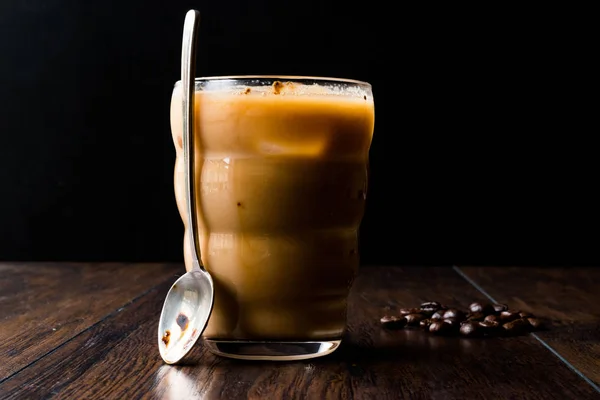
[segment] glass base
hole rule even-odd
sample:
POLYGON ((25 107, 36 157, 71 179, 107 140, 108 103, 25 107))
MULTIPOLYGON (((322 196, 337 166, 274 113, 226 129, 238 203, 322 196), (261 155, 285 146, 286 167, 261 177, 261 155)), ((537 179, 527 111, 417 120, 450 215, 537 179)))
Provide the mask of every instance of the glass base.
POLYGON ((230 341, 222 340, 204 339, 204 344, 208 350, 217 355, 230 358, 246 360, 291 361, 309 359, 327 355, 335 351, 341 343, 341 339, 321 341, 230 341))

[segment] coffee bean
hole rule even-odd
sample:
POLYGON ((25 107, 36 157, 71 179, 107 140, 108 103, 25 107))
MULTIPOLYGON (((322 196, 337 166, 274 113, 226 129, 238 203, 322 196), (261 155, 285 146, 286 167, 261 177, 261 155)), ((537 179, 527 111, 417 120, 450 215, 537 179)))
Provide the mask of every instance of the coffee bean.
POLYGON ((491 314, 493 315, 487 315, 484 319, 484 321, 489 322, 496 322, 496 323, 500 320, 499 316, 495 315, 491 314))
POLYGON ((407 322, 405 318, 404 317, 390 316, 385 316, 380 319, 381 323, 384 328, 391 329, 399 329, 405 326, 407 322))
POLYGON ((434 311, 430 310, 421 310, 418 312, 427 318, 429 318, 433 315, 434 311))
POLYGON ((452 308, 445 311, 442 317, 443 319, 454 318, 455 318, 459 320, 464 320, 466 316, 465 316, 464 312, 461 311, 455 308, 452 308))
POLYGON ((527 331, 530 326, 529 322, 527 320, 521 319, 515 319, 515 320, 508 322, 503 325, 504 330, 508 334, 516 335, 521 334, 527 331))
POLYGON ((469 305, 469 311, 472 313, 481 313, 483 310, 483 306, 482 304, 478 302, 474 302, 469 305))
POLYGON ((420 309, 425 312, 433 314, 435 312, 440 309, 441 305, 437 302, 434 301, 430 302, 425 302, 420 305, 420 309))
POLYGON ((432 320, 430 319, 424 319, 419 322, 420 327, 424 329, 429 329, 430 324, 431 326, 432 320))
POLYGON ((452 326, 453 327, 457 327, 461 325, 461 320, 460 320, 457 318, 444 318, 442 321, 452 326))
POLYGON ((460 325, 460 332, 463 336, 474 337, 481 336, 482 332, 480 329, 479 324, 475 322, 468 322, 468 321, 460 325))
POLYGON ((418 326, 421 320, 425 319, 425 317, 423 314, 419 314, 413 313, 414 314, 409 314, 404 316, 405 320, 406 319, 408 327, 409 326, 418 326))
POLYGON ((519 314, 520 318, 525 318, 534 317, 534 315, 532 313, 526 312, 521 311, 519 314))
POLYGON ((470 321, 483 321, 486 316, 486 314, 480 312, 478 313, 472 313, 468 315, 467 320, 470 321))
POLYGON ((474 302, 469 305, 467 312, 457 308, 450 308, 436 301, 428 301, 420 304, 419 308, 403 308, 399 310, 400 316, 387 315, 381 318, 381 325, 387 329, 399 329, 407 326, 414 327, 418 326, 436 335, 450 335, 459 333, 466 337, 516 335, 530 331, 544 328, 544 321, 529 312, 511 309, 505 304, 491 304, 483 302, 474 302))
POLYGON ((528 323, 530 324, 532 328, 537 329, 543 329, 545 324, 543 320, 538 318, 532 317, 528 317, 530 318, 527 318, 528 323))
POLYGON ((437 321, 433 321, 429 327, 429 332, 436 335, 447 335, 453 332, 452 326, 446 322, 438 320, 437 321))
POLYGON ((494 304, 492 307, 496 313, 501 313, 502 311, 506 311, 508 310, 508 306, 504 304, 494 304))
POLYGON ((519 318, 519 312, 517 311, 508 310, 506 311, 502 311, 500 314, 500 318, 502 322, 509 322, 515 320, 519 318))
POLYGON ((485 320, 481 322, 479 322, 479 325, 483 334, 488 335, 493 335, 499 332, 502 328, 498 321, 491 321, 485 320))
POLYGON ((474 302, 469 306, 469 310, 471 314, 479 313, 488 314, 494 312, 494 308, 490 304, 486 303, 474 302))
POLYGON ((403 308, 399 310, 399 311, 401 315, 416 314, 417 314, 421 312, 421 310, 417 308, 403 308))
POLYGON ((444 314, 446 310, 445 309, 441 309, 435 312, 434 312, 430 318, 433 320, 440 320, 442 319, 444 314))

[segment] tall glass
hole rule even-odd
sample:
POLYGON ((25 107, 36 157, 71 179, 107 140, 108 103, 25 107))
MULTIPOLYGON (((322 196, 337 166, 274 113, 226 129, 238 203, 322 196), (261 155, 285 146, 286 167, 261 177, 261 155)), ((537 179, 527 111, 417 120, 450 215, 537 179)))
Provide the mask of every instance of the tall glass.
MULTIPOLYGON (((198 241, 203 265, 212 275, 215 285, 215 298, 213 311, 203 336, 205 344, 214 353, 229 357, 247 359, 290 360, 317 357, 331 353, 339 346, 346 326, 347 297, 359 265, 357 234, 363 216, 367 189, 367 166, 374 125, 374 105, 371 86, 364 82, 328 78, 298 77, 239 76, 195 79, 195 189, 198 221, 198 241)), ((181 85, 179 81, 174 88, 171 104, 171 128, 177 155, 174 178, 177 205, 182 219, 186 223, 183 167, 181 85)), ((184 237, 184 257, 187 271, 192 267, 188 239, 184 237)))

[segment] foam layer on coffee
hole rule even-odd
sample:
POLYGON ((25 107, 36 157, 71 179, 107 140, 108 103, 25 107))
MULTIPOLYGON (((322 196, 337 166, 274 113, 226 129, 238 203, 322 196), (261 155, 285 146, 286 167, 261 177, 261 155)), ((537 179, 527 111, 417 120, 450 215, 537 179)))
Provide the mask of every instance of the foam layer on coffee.
POLYGON ((355 85, 350 85, 333 81, 327 84, 308 84, 282 80, 276 80, 270 85, 255 85, 233 84, 227 80, 203 81, 203 92, 208 93, 235 94, 268 96, 272 95, 281 96, 327 96, 365 98, 371 97, 370 92, 363 87, 355 85))

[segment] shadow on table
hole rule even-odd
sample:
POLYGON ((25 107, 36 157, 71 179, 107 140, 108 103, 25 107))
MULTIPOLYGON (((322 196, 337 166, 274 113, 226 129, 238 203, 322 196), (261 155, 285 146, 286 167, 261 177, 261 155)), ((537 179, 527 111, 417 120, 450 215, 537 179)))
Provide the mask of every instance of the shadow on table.
POLYGON ((353 363, 371 361, 383 361, 410 362, 416 360, 427 360, 451 357, 475 356, 482 352, 491 351, 489 346, 494 346, 494 342, 503 339, 493 338, 468 338, 435 336, 418 329, 405 329, 396 331, 381 330, 378 337, 367 339, 363 341, 350 337, 343 340, 339 348, 333 353, 325 357, 289 362, 234 360, 213 355, 206 351, 199 351, 181 366, 206 366, 224 363, 231 367, 231 365, 249 366, 278 364, 285 365, 300 363, 310 363, 316 365, 324 365, 343 362, 353 363))
MULTIPOLYGON (((188 365, 163 366, 155 373, 153 390, 158 397, 167 399, 184 398, 198 398, 207 399, 261 396, 265 393, 283 393, 295 385, 306 390, 342 390, 351 379, 372 381, 374 376, 387 376, 385 370, 395 375, 399 371, 412 371, 413 374, 427 376, 432 369, 437 370, 444 365, 454 365, 458 362, 472 365, 474 369, 479 369, 478 360, 488 358, 498 352, 499 341, 506 340, 497 338, 483 339, 469 339, 457 337, 439 337, 420 330, 405 329, 397 331, 373 331, 362 340, 359 332, 351 332, 337 351, 325 357, 291 362, 254 361, 236 360, 215 356, 200 345, 195 358, 188 365)), ((500 362, 507 362, 501 352, 500 362)))
POLYGON ((390 331, 382 330, 374 340, 354 340, 350 339, 343 342, 338 350, 323 360, 330 360, 352 362, 383 361, 390 360, 403 362, 416 360, 433 359, 452 357, 460 357, 474 355, 489 350, 489 346, 493 346, 493 342, 501 339, 489 338, 468 338, 435 336, 419 329, 405 329, 396 331, 390 331))

